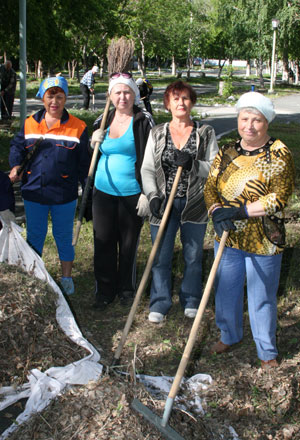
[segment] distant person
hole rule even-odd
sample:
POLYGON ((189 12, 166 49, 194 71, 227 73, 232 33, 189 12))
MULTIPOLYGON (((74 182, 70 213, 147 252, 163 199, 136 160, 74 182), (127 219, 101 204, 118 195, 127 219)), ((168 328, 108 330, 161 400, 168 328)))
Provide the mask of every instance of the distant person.
POLYGON ((268 130, 269 124, 275 117, 274 107, 270 99, 257 92, 249 92, 242 95, 237 103, 239 139, 221 147, 212 165, 204 191, 205 202, 212 219, 216 233, 215 244, 216 254, 223 231, 230 231, 217 272, 215 287, 215 303, 216 323, 220 331, 220 339, 211 348, 211 353, 222 354, 243 339, 243 319, 245 279, 247 282, 248 311, 252 333, 261 367, 265 369, 278 366, 276 340, 277 308, 277 292, 279 283, 281 264, 285 241, 284 210, 294 187, 295 173, 293 159, 289 150, 280 139, 270 137, 268 130))
POLYGON ((150 101, 150 97, 153 91, 153 87, 149 80, 145 78, 139 78, 135 81, 138 86, 140 93, 140 98, 144 103, 146 109, 151 115, 152 113, 152 109, 150 101))
POLYGON ((80 83, 80 87, 83 97, 83 108, 88 111, 90 100, 90 96, 91 92, 93 95, 94 91, 95 76, 99 70, 98 66, 93 66, 92 69, 88 70, 84 75, 80 83))
POLYGON ((2 228, 1 218, 5 223, 9 224, 10 221, 15 221, 15 217, 14 215, 15 209, 15 200, 14 193, 11 182, 7 174, 0 170, 0 231, 2 228))
POLYGON ((86 123, 68 113, 65 107, 68 91, 68 85, 64 76, 46 78, 41 84, 37 96, 42 99, 44 105, 42 109, 27 118, 22 129, 11 142, 9 161, 11 166, 10 178, 13 183, 21 179, 21 191, 24 202, 26 219, 27 241, 38 254, 42 255, 48 228, 48 215, 51 214, 52 224, 52 231, 58 251, 61 264, 62 276, 60 283, 65 294, 70 295, 74 293, 74 286, 71 274, 75 252, 72 244, 73 226, 78 196, 78 187, 79 181, 83 187, 89 170, 90 158, 88 150, 89 138, 86 123), (36 141, 40 136, 44 139, 19 177, 17 171, 36 141))
POLYGON ((182 167, 182 171, 172 207, 164 235, 152 268, 152 281, 150 293, 150 312, 148 318, 151 323, 161 323, 172 306, 172 263, 176 234, 180 231, 184 264, 184 272, 179 294, 180 302, 186 317, 193 319, 196 315, 202 295, 202 266, 203 244, 208 218, 203 195, 204 186, 213 160, 218 151, 215 133, 212 127, 191 119, 191 111, 197 99, 195 90, 187 83, 179 80, 174 82, 167 87, 164 93, 164 106, 172 114, 171 123, 162 123, 151 130, 147 144, 141 172, 142 176, 143 189, 149 201, 151 214, 150 219, 151 242, 155 241, 166 204, 171 192, 178 167, 182 167))
POLYGON ((8 60, 0 67, 1 87, 1 116, 2 120, 10 119, 12 116, 14 100, 16 85, 17 78, 16 73, 12 67, 12 62, 8 60))

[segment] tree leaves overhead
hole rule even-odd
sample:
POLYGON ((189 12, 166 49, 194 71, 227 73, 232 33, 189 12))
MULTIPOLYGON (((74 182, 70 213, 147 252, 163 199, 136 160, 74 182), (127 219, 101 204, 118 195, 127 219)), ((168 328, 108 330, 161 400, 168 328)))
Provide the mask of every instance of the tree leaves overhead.
MULTIPOLYGON (((115 37, 125 36, 133 39, 135 43, 135 54, 145 63, 147 58, 158 58, 165 60, 173 58, 184 61, 189 50, 191 56, 195 56, 226 59, 259 59, 267 61, 271 58, 273 30, 270 22, 274 16, 280 20, 280 26, 277 35, 277 54, 283 58, 292 57, 295 61, 300 59, 300 0, 124 0, 42 0, 27 0, 27 57, 30 64, 40 60, 49 68, 60 65, 72 60, 88 65, 98 59, 104 59, 109 41, 115 37)), ((15 3, 10 0, 1 0, 0 5, 1 22, 0 33, 0 48, 10 57, 18 57, 19 47, 19 12, 15 3)))

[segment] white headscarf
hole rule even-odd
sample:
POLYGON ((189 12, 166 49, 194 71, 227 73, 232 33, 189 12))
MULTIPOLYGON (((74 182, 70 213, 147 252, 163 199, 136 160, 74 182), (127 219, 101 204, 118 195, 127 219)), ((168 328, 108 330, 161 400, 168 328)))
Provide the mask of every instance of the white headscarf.
POLYGON ((110 94, 113 87, 118 84, 123 84, 127 85, 132 89, 135 94, 135 99, 134 104, 137 105, 139 104, 140 100, 140 93, 138 87, 133 79, 134 78, 124 78, 124 77, 120 75, 118 78, 112 79, 110 80, 109 84, 109 88, 108 90, 109 94, 110 94))
POLYGON ((260 93, 256 92, 247 92, 240 97, 236 105, 237 112, 245 108, 249 108, 251 107, 256 109, 263 114, 269 123, 274 119, 276 115, 273 104, 271 100, 260 93))

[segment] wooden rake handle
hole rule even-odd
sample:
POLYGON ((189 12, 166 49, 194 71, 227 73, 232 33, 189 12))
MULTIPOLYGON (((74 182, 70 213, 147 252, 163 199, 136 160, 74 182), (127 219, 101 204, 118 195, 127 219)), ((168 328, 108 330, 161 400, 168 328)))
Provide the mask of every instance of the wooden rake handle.
MULTIPOLYGON (((87 179, 82 198, 76 226, 74 233, 72 244, 74 246, 76 246, 78 239, 81 227, 83 216, 85 211, 86 205, 88 199, 89 193, 93 179, 99 148, 101 144, 100 142, 97 142, 94 149, 90 165, 87 179)), ((102 136, 103 136, 105 126, 110 105, 110 99, 108 95, 107 99, 106 104, 101 122, 100 128, 102 136)))
POLYGON ((162 426, 166 426, 168 422, 173 405, 176 396, 183 376, 192 351, 200 324, 207 304, 217 271, 229 233, 228 231, 224 231, 222 235, 220 244, 210 272, 202 298, 195 318, 189 336, 186 346, 179 365, 172 385, 168 397, 166 401, 165 408, 162 420, 162 426))
POLYGON ((182 167, 178 167, 171 191, 163 216, 152 248, 142 277, 133 303, 124 328, 119 344, 115 353, 113 361, 113 365, 115 365, 119 359, 126 340, 130 329, 139 303, 143 292, 146 287, 147 282, 158 248, 166 226, 173 203, 177 189, 182 170, 182 167))
POLYGON ((222 235, 220 244, 209 275, 203 295, 195 318, 190 333, 184 352, 175 377, 171 388, 169 393, 169 397, 174 398, 177 394, 178 389, 186 367, 197 336, 197 333, 209 298, 219 264, 222 256, 226 241, 228 237, 229 231, 224 231, 222 235))

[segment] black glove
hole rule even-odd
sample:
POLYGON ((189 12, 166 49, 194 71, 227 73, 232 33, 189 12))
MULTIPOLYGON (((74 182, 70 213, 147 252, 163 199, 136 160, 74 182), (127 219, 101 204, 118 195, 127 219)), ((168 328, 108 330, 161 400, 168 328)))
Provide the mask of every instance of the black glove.
POLYGON ((248 216, 245 207, 236 208, 236 207, 230 208, 218 208, 213 212, 212 217, 214 228, 218 236, 221 238, 223 231, 236 230, 236 228, 232 220, 240 220, 248 218, 248 216))
POLYGON ((212 217, 213 221, 217 221, 218 222, 224 220, 240 220, 247 219, 248 215, 245 206, 240 206, 242 207, 219 208, 215 209, 215 210, 212 215, 212 217))
POLYGON ((222 236, 223 232, 223 231, 236 230, 236 228, 232 221, 228 219, 227 220, 219 221, 218 222, 213 220, 213 223, 216 234, 220 237, 222 236))
POLYGON ((92 220, 93 219, 92 210, 92 199, 87 199, 85 210, 83 216, 87 222, 92 220))
POLYGON ((193 162, 193 159, 191 155, 185 151, 177 150, 175 153, 175 165, 179 167, 180 166, 185 169, 189 171, 191 170, 193 162))
POLYGON ((162 200, 158 197, 154 197, 150 202, 149 206, 151 211, 152 215, 159 219, 163 218, 162 217, 162 215, 160 213, 160 209, 162 202, 162 200))

